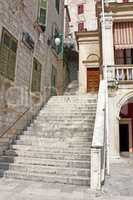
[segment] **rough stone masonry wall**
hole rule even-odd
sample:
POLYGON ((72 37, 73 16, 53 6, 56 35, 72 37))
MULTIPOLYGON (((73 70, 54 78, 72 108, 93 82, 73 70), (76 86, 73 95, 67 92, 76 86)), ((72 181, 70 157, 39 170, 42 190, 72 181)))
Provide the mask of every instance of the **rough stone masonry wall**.
POLYGON ((35 94, 31 93, 32 68, 33 66, 33 59, 35 56, 42 65, 41 84, 41 91, 40 93, 44 102, 47 98, 47 95, 49 95, 46 90, 47 87, 50 87, 51 82, 51 78, 52 64, 54 64, 58 71, 59 64, 58 59, 51 50, 51 48, 47 46, 47 40, 50 35, 51 37, 51 29, 52 23, 56 22, 59 27, 60 31, 63 32, 62 16, 63 12, 63 0, 61 2, 61 14, 58 16, 55 9, 54 1, 52 0, 48 3, 48 7, 47 28, 46 32, 43 34, 41 39, 41 41, 39 37, 39 33, 36 28, 35 23, 36 25, 38 6, 37 0, 0 0, 0 39, 2 33, 3 27, 7 29, 18 41, 17 57, 16 61, 15 80, 14 82, 7 80, 3 77, 0 77, 0 93, 1 91, 0 100, 0 108, 2 108, 0 112, 1 124, 2 128, 4 122, 4 127, 8 127, 16 118, 30 106, 28 99, 32 99, 33 105, 38 99, 35 94), (26 47, 22 41, 22 32, 28 32, 31 36, 35 42, 35 46, 34 51, 32 51, 26 47), (8 96, 8 100, 2 97, 7 95, 7 89, 12 86, 17 89, 13 90, 8 96))

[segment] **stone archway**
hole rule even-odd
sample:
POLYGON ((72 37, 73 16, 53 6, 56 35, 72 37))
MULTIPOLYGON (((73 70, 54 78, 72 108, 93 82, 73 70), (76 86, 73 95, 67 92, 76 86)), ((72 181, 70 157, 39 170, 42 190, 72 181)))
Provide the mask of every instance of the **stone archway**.
POLYGON ((117 113, 117 117, 119 117, 118 124, 118 133, 117 131, 118 137, 119 151, 120 155, 129 155, 129 151, 130 153, 132 152, 133 154, 133 92, 129 92, 128 94, 124 95, 119 102, 118 107, 117 113))

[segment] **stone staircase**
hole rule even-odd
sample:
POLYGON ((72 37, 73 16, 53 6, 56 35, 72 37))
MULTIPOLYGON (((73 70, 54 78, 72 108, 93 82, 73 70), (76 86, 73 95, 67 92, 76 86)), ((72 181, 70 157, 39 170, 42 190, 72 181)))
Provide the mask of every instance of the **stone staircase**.
POLYGON ((76 185, 86 186, 90 185, 90 152, 95 118, 97 97, 94 95, 69 95, 65 96, 55 96, 50 99, 46 105, 42 109, 37 117, 31 125, 23 134, 18 136, 16 140, 11 144, 9 149, 5 151, 3 156, 0 157, 0 170, 1 176, 12 178, 24 179, 37 181, 41 181, 53 183, 73 184, 76 185))

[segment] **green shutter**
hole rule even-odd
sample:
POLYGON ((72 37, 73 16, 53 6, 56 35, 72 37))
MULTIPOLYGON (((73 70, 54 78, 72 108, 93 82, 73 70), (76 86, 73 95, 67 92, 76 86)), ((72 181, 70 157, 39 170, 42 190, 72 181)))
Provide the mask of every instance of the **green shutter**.
POLYGON ((1 45, 0 50, 0 72, 3 76, 7 77, 7 72, 8 62, 9 54, 9 50, 5 45, 1 45))
POLYGON ((7 73, 8 77, 10 80, 14 80, 15 76, 15 72, 16 60, 16 53, 15 53, 11 50, 10 49, 9 56, 9 65, 8 63, 7 73))
POLYGON ((60 7, 60 0, 55 0, 55 5, 56 3, 55 7, 56 5, 56 9, 59 15, 60 7))
POLYGON ((47 7, 47 0, 39 0, 39 10, 38 17, 38 21, 41 25, 46 26, 46 21, 47 7))
POLYGON ((57 95, 56 86, 56 81, 57 71, 55 67, 53 66, 52 67, 51 81, 51 96, 56 96, 57 95))
POLYGON ((40 92, 41 86, 41 69, 42 67, 40 63, 34 58, 33 65, 32 80, 32 84, 31 91, 34 92, 40 92))
POLYGON ((9 33, 4 29, 2 34, 2 38, 0 48, 0 73, 7 78, 11 80, 14 80, 15 76, 16 59, 17 45, 17 40, 15 40, 15 38, 9 33))
POLYGON ((64 46, 63 38, 63 34, 60 34, 59 39, 60 37, 61 42, 58 48, 58 54, 64 55, 63 54, 63 47, 64 49, 63 44, 64 46))
POLYGON ((9 61, 7 69, 7 73, 8 77, 10 80, 14 80, 15 76, 15 71, 16 61, 16 57, 17 45, 17 41, 16 41, 12 38, 11 37, 10 44, 9 57, 9 61))

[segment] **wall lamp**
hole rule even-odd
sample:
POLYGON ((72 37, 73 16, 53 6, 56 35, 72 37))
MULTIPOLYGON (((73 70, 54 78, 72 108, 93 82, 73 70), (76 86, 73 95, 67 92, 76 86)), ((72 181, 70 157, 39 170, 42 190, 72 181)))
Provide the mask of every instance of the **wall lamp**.
POLYGON ((60 46, 61 42, 61 40, 60 36, 54 36, 50 38, 50 36, 47 41, 48 46, 55 46, 56 44, 57 47, 60 46))

